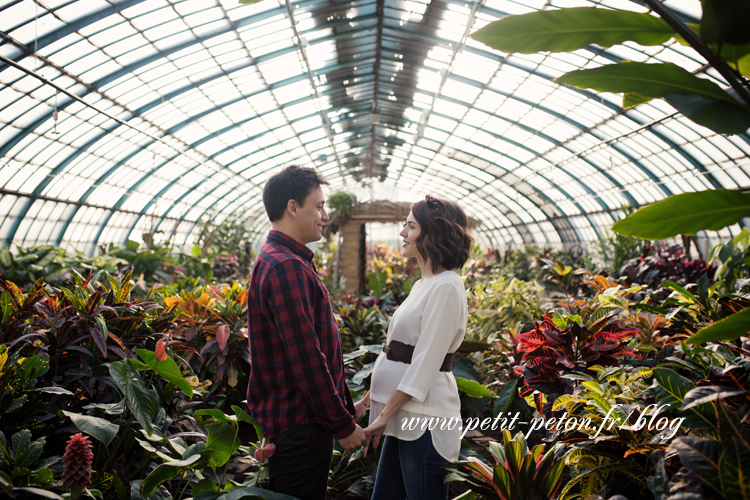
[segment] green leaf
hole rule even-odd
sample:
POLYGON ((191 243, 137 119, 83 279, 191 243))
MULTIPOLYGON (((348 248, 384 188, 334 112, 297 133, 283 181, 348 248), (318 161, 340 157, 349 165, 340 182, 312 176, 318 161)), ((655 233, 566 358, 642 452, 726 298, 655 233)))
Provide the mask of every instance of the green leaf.
POLYGON ((215 453, 211 450, 205 450, 200 453, 192 456, 184 460, 172 461, 161 464, 146 477, 141 484, 140 494, 145 498, 152 494, 159 486, 166 481, 173 479, 176 475, 189 469, 201 469, 207 465, 210 459, 215 453))
POLYGON ((517 395, 517 389, 520 379, 511 379, 502 389, 498 395, 496 402, 493 408, 493 417, 495 417, 501 413, 505 414, 513 403, 513 401, 517 395))
POLYGON ((46 468, 40 468, 32 478, 30 482, 32 484, 43 484, 50 483, 54 481, 54 473, 50 469, 46 468))
POLYGON ((178 366, 172 357, 168 356, 164 361, 157 362, 153 352, 143 349, 134 349, 133 351, 136 353, 145 361, 146 365, 152 369, 161 376, 179 388, 191 399, 193 395, 192 387, 189 383, 183 376, 178 366))
POLYGON ((229 490, 220 497, 220 500, 236 500, 247 499, 254 500, 252 499, 271 500, 294 500, 297 498, 291 496, 267 490, 254 487, 247 487, 245 488, 229 490))
POLYGON ((708 99, 727 102, 741 107, 741 104, 716 84, 706 79, 699 78, 677 65, 672 63, 651 64, 639 62, 625 61, 619 63, 591 69, 576 70, 565 74, 555 79, 560 83, 580 88, 591 88, 601 92, 624 93, 637 93, 644 97, 662 98, 676 94, 683 95, 699 95, 708 99))
POLYGON ((101 333, 105 342, 107 341, 108 337, 108 330, 106 322, 101 314, 95 314, 94 318, 99 330, 101 333))
POLYGON ((687 342, 693 344, 700 344, 709 342, 724 341, 733 341, 747 334, 750 329, 750 308, 746 308, 721 320, 715 322, 701 329, 688 339, 687 342))
POLYGON ((53 387, 45 387, 33 389, 34 391, 39 392, 43 392, 52 394, 65 395, 74 395, 74 393, 66 389, 59 387, 51 386, 53 387))
POLYGON ((724 100, 709 99, 699 95, 682 95, 676 94, 664 97, 667 102, 684 115, 694 122, 721 134, 743 134, 750 126, 750 112, 744 107, 736 102, 728 102, 724 100))
POLYGON ((692 472, 702 481, 708 486, 720 493, 719 476, 719 460, 722 450, 722 446, 719 441, 712 439, 705 439, 689 436, 683 436, 676 439, 670 444, 669 452, 674 451, 678 453, 684 466, 692 472))
POLYGON ((0 248, 0 263, 4 268, 9 269, 14 266, 14 259, 11 252, 9 247, 5 246, 5 247, 0 248))
POLYGON ((700 230, 718 230, 735 223, 750 215, 750 194, 720 189, 691 193, 685 193, 671 196, 663 200, 642 208, 614 224, 612 230, 622 235, 655 240, 672 237, 681 234, 693 235, 700 230))
POLYGON ((157 410, 158 398, 156 391, 147 389, 144 385, 143 381, 135 369, 128 363, 122 361, 118 361, 110 364, 109 372, 124 396, 126 405, 149 435, 153 434, 153 427, 152 422, 157 410))
POLYGON ((196 244, 192 247, 191 251, 191 255, 195 258, 199 258, 202 254, 202 250, 201 246, 196 244))
MULTIPOLYGON (((695 388, 695 384, 688 379, 668 368, 656 367, 654 370, 654 376, 658 384, 654 389, 655 396, 659 404, 670 404, 670 410, 680 410, 685 397, 690 391, 695 388)), ((716 427, 716 419, 709 406, 701 405, 686 410, 692 412, 709 427, 716 427)))
POLYGON ((262 439, 263 434, 261 425, 251 416, 244 411, 239 407, 233 404, 231 407, 235 413, 237 420, 245 422, 250 424, 254 427, 258 440, 262 439))
POLYGON ((205 447, 209 450, 213 450, 217 453, 211 459, 208 464, 211 468, 215 469, 225 464, 234 453, 236 452, 240 445, 240 441, 236 428, 229 423, 219 422, 214 424, 206 426, 208 432, 208 436, 205 447))
POLYGON ((51 491, 38 488, 30 487, 16 487, 12 490, 15 492, 24 492, 33 494, 38 496, 55 500, 63 500, 65 498, 51 491))
POLYGON ((0 325, 6 323, 15 309, 14 305, 9 293, 3 291, 0 295, 0 313, 2 317, 2 322, 0 322, 0 325))
POLYGON ((473 398, 490 397, 494 398, 495 394, 490 391, 486 386, 476 381, 467 379, 460 377, 455 377, 458 389, 473 398))
POLYGON ((664 20, 648 14, 621 10, 614 10, 586 7, 541 11, 515 16, 507 16, 484 27, 470 36, 476 40, 498 50, 508 53, 518 52, 528 54, 544 51, 561 52, 574 51, 595 43, 604 48, 631 40, 642 45, 661 45, 674 36, 674 32, 664 20))
POLYGON ((750 32, 747 28, 747 19, 750 19, 750 3, 746 0, 701 0, 703 13, 700 26, 701 36, 708 43, 721 43, 740 44, 750 42, 750 32))
POLYGON ((722 47, 721 56, 727 63, 743 75, 743 76, 750 77, 750 43, 739 45, 726 44, 722 47))
POLYGON ((750 451, 740 442, 736 440, 731 440, 719 461, 719 473, 722 491, 725 499, 750 499, 750 451))
POLYGON ((119 426, 105 419, 66 411, 63 410, 62 413, 70 418, 76 427, 83 432, 90 435, 100 441, 107 447, 119 431, 119 426))
POLYGON ((622 107, 626 109, 633 107, 637 105, 646 103, 651 101, 653 99, 649 97, 644 97, 639 94, 634 92, 624 93, 623 98, 623 102, 622 107))
POLYGON ((201 409, 194 412, 195 415, 206 415, 211 417, 220 422, 229 423, 234 423, 238 420, 236 416, 228 415, 219 409, 213 408, 215 409, 201 409))
POLYGON ((701 386, 690 390, 685 396, 683 400, 682 409, 685 410, 697 406, 722 399, 739 395, 743 395, 747 392, 742 389, 731 388, 716 386, 701 386))

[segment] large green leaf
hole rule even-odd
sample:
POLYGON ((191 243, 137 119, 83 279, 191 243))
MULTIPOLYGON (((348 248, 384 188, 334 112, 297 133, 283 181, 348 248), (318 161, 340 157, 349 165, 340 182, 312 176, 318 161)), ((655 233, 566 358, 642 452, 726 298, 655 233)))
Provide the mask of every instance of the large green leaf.
MULTIPOLYGON (((680 375, 676 372, 668 368, 657 367, 653 370, 655 379, 659 383, 654 388, 654 393, 659 404, 670 404, 669 410, 680 410, 685 397, 691 389, 695 388, 695 384, 688 379, 680 375)), ((710 407, 706 405, 700 405, 690 408, 687 412, 693 414, 698 417, 701 427, 716 427, 716 419, 710 407)))
POLYGON ((687 340, 688 343, 697 344, 720 341, 733 341, 747 334, 750 329, 750 308, 747 308, 709 325, 701 329, 687 340))
POLYGON ((468 380, 461 377, 455 377, 458 389, 473 398, 488 397, 496 397, 487 387, 476 381, 472 380, 468 380))
POLYGON ((123 394, 126 405, 149 435, 153 434, 153 427, 152 422, 157 410, 158 398, 156 391, 147 389, 144 385, 143 381, 137 372, 130 363, 119 361, 110 364, 109 372, 123 394))
POLYGON ((722 100, 708 99, 698 95, 681 95, 676 94, 664 97, 669 104, 694 122, 722 134, 743 134, 750 126, 750 112, 740 105, 722 100))
POLYGON ((105 419, 66 411, 63 410, 62 413, 70 418, 76 427, 83 432, 90 435, 101 442, 107 447, 119 431, 119 426, 105 419))
POLYGON ((189 383, 183 376, 178 366, 170 355, 163 361, 158 362, 153 352, 143 349, 134 349, 134 352, 138 354, 144 361, 147 366, 152 369, 161 376, 179 388, 191 399, 193 395, 192 387, 189 383))
POLYGON ((722 450, 722 446, 719 441, 712 439, 706 439, 690 436, 685 436, 675 439, 670 445, 669 451, 675 450, 678 453, 684 466, 692 472, 702 481, 708 486, 720 493, 719 476, 719 460, 722 450))
POLYGON ((239 407, 235 405, 230 406, 234 410, 237 420, 239 420, 248 423, 254 427, 258 441, 262 438, 263 434, 261 425, 251 416, 239 407))
POLYGON ((493 417, 495 417, 502 412, 504 414, 507 412, 517 394, 517 390, 520 379, 511 379, 503 388, 498 395, 497 400, 493 408, 493 417))
POLYGON ((693 235, 700 230, 717 230, 734 223, 750 215, 750 194, 726 190, 711 190, 693 193, 685 193, 671 196, 663 200, 642 208, 614 224, 612 230, 622 235, 655 240, 672 237, 681 234, 693 235))
POLYGON ((750 43, 739 45, 734 45, 726 44, 722 47, 721 56, 727 63, 746 77, 750 77, 750 43))
POLYGON ((748 30, 747 21, 750 17, 750 1, 746 0, 702 0, 701 36, 707 43, 721 43, 740 44, 750 42, 750 30, 748 30))
POLYGON ((739 440, 731 440, 719 461, 719 473, 722 491, 724 498, 729 499, 746 500, 750 499, 750 451, 739 440))
POLYGON ((209 450, 213 450, 217 453, 211 459, 208 465, 214 469, 223 465, 227 462, 232 455, 236 452, 240 445, 240 441, 236 428, 230 424, 222 422, 218 422, 211 425, 207 425, 208 436, 205 447, 209 450))
POLYGON ((212 450, 205 450, 197 454, 193 455, 184 460, 172 461, 161 464, 145 478, 141 484, 140 494, 145 498, 152 494, 158 487, 158 486, 166 481, 173 479, 176 475, 189 469, 201 469, 207 465, 215 452, 212 450))
POLYGON ((734 388, 711 385, 707 386, 701 386, 690 390, 684 397, 682 408, 684 410, 689 409, 693 407, 727 398, 746 394, 746 390, 734 388))
POLYGON ((243 499, 248 500, 258 499, 263 500, 295 500, 295 497, 255 487, 246 487, 244 488, 232 489, 223 494, 220 498, 220 500, 239 500, 243 499))
POLYGON ((591 88, 601 92, 624 93, 634 92, 644 97, 661 98, 676 94, 685 95, 695 94, 712 100, 725 101, 741 107, 741 104, 716 84, 706 79, 699 78, 681 67, 672 63, 652 64, 640 62, 625 61, 620 63, 603 66, 596 68, 572 71, 556 78, 558 82, 580 88, 591 88))
POLYGON ((563 52, 578 50, 591 44, 596 44, 604 48, 627 41, 634 41, 642 45, 661 45, 674 36, 674 32, 664 20, 648 14, 621 10, 613 10, 585 7, 547 11, 541 11, 515 16, 507 16, 484 27, 471 35, 471 37, 495 49, 510 53, 517 52, 529 54, 542 51, 563 52))

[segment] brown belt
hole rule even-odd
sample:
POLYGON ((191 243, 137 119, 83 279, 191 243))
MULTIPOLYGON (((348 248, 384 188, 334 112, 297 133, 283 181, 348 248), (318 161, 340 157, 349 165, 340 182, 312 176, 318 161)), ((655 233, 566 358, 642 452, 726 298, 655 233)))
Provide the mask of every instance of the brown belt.
MULTIPOLYGON (((414 350, 414 346, 393 339, 390 343, 382 348, 389 360, 401 362, 409 364, 411 363, 414 350)), ((445 357, 439 371, 449 372, 452 371, 452 368, 454 353, 448 353, 445 357)))

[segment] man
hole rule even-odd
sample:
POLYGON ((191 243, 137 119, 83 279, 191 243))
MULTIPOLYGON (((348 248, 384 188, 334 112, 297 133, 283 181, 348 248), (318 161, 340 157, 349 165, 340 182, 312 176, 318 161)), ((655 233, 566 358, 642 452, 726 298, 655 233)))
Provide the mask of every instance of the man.
POLYGON ((321 239, 323 224, 328 220, 322 186, 328 184, 316 170, 292 165, 271 177, 263 189, 263 203, 273 227, 256 259, 250 282, 248 303, 250 356, 251 364, 247 401, 250 411, 263 428, 266 438, 276 444, 276 452, 268 459, 271 490, 305 499, 324 499, 335 437, 348 452, 360 448, 366 440, 365 432, 356 422, 369 404, 365 399, 354 405, 345 382, 341 343, 326 289, 318 277, 313 261, 313 252, 304 245, 321 239))

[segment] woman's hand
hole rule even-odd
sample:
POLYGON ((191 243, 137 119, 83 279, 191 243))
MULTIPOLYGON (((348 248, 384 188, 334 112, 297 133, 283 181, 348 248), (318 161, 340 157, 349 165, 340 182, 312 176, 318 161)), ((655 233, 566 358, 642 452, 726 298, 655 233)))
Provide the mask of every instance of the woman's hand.
POLYGON ((377 448, 380 442, 380 440, 385 430, 388 419, 383 417, 382 413, 371 425, 364 429, 366 434, 367 440, 364 446, 364 456, 366 457, 370 442, 372 439, 373 448, 377 448))
POLYGON ((368 391, 362 399, 354 404, 355 412, 354 420, 357 421, 361 418, 370 406, 370 395, 368 391))

